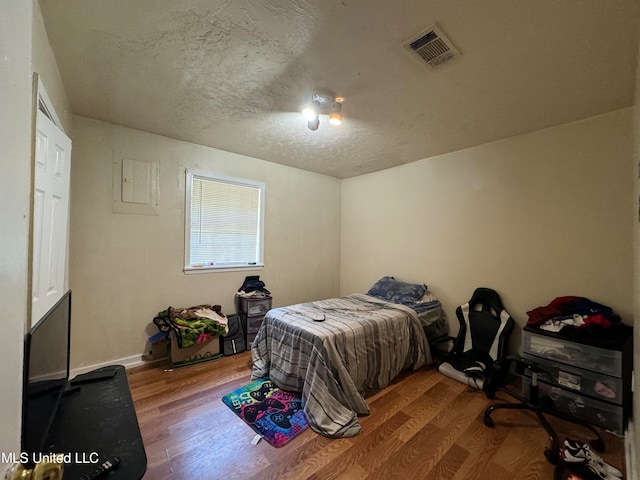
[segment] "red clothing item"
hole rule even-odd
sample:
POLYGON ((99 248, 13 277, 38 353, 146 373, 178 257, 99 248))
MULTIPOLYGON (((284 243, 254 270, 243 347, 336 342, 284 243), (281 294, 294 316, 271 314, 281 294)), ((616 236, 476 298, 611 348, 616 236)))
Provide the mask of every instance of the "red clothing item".
POLYGON ((548 320, 555 317, 564 315, 566 311, 565 308, 575 302, 587 300, 583 297, 567 296, 562 297, 558 297, 551 302, 548 306, 543 307, 539 307, 527 312, 529 318, 527 323, 528 325, 537 326, 544 323, 548 320))
POLYGON ((583 318, 585 324, 578 328, 583 328, 592 325, 598 325, 602 327, 609 328, 614 324, 605 317, 606 316, 599 314, 595 315, 590 315, 583 318))

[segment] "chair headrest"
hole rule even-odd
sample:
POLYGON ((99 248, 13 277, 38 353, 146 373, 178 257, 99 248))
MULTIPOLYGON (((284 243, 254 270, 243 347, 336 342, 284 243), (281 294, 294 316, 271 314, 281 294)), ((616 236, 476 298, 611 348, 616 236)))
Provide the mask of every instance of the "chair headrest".
POLYGON ((491 307, 497 312, 501 312, 504 308, 502 304, 501 299, 499 295, 495 290, 488 288, 481 287, 476 289, 468 303, 472 310, 476 305, 481 304, 491 307))

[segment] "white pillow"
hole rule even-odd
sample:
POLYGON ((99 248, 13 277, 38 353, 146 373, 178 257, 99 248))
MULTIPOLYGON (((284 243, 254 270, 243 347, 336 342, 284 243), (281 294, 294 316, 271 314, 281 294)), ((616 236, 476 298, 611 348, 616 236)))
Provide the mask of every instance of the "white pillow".
POLYGON ((433 293, 428 290, 425 293, 416 303, 426 303, 430 302, 437 301, 436 297, 433 293))

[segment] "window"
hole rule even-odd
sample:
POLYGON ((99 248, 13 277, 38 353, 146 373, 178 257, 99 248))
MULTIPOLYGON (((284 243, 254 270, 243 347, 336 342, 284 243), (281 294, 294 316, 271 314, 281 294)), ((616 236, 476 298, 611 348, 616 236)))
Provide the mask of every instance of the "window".
POLYGON ((185 272, 226 269, 254 268, 263 266, 263 245, 264 197, 265 187, 263 183, 220 176, 205 172, 187 170, 186 174, 185 243, 185 272))

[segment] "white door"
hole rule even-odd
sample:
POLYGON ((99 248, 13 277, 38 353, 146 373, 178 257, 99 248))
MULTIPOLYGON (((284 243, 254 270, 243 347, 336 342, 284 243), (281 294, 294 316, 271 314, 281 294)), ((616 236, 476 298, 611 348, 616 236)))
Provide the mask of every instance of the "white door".
POLYGON ((35 324, 61 297, 66 291, 66 265, 69 207, 71 140, 45 114, 38 109, 36 127, 35 175, 34 204, 32 308, 31 324, 35 324))

